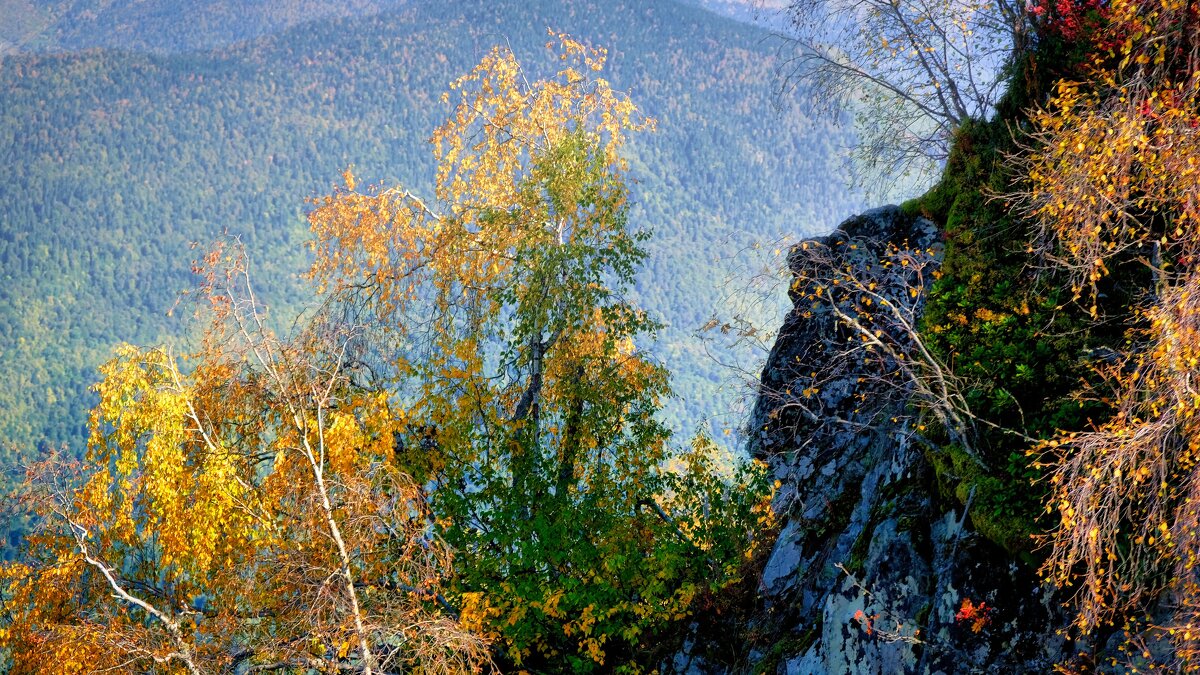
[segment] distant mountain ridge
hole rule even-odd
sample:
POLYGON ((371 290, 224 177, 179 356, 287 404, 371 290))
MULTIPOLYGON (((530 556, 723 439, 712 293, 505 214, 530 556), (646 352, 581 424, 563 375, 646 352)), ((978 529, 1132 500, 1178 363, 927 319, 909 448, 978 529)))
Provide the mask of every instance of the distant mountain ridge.
MULTIPOLYGON (((430 0, 261 0, 194 0, 184 3, 173 0, 0 0, 0 53, 36 51, 77 51, 96 48, 116 48, 163 53, 210 50, 280 32, 297 25, 316 21, 377 14, 417 5, 430 0)), ((743 22, 771 25, 778 10, 758 0, 673 0, 743 22)))
POLYGON ((165 316, 191 284, 191 242, 209 242, 226 229, 246 241, 261 285, 283 315, 302 306, 308 294, 297 275, 305 266, 304 197, 325 193, 348 164, 366 180, 404 183, 425 191, 433 169, 427 138, 444 113, 439 94, 493 45, 505 42, 535 69, 551 69, 544 48, 547 26, 611 48, 609 78, 658 120, 658 130, 632 145, 633 222, 656 232, 635 299, 669 323, 656 352, 672 368, 679 397, 668 411, 672 425, 684 430, 726 405, 718 389, 725 375, 692 334, 721 301, 719 258, 781 233, 810 234, 860 207, 832 167, 846 136, 841 129, 777 106, 771 90, 775 55, 762 30, 674 2, 501 0, 458 3, 413 2, 384 14, 323 19, 220 49, 167 55, 108 50, 66 54, 13 54, 0 61, 0 159, 9 170, 0 188, 0 408, 0 466, 13 467, 37 443, 81 445, 95 368, 120 340, 149 344, 182 334, 185 321, 165 316))
POLYGON ((190 0, 186 2, 171 0, 0 0, 0 54, 5 43, 10 51, 76 51, 98 48, 115 48, 164 53, 208 50, 281 32, 293 26, 319 20, 376 14, 410 4, 410 0, 238 0, 190 0))

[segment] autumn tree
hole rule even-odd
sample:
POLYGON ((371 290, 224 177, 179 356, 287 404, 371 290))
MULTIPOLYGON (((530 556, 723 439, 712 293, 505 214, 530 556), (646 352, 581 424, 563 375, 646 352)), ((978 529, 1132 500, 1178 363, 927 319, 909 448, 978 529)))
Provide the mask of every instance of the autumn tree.
POLYGON ((1046 28, 1084 45, 1088 55, 1077 77, 1060 81, 1047 104, 1034 114, 1034 130, 1019 165, 1029 178, 1029 188, 1015 195, 1016 203, 1039 224, 1035 251, 1067 274, 1074 296, 1102 320, 1107 294, 1120 285, 1141 284, 1127 345, 1102 363, 1105 385, 1092 393, 1116 410, 1112 419, 1085 432, 1066 434, 1042 446, 1040 456, 1050 474, 1051 500, 1046 507, 1061 519, 1049 538, 1049 556, 1043 571, 1053 582, 1078 588, 1077 625, 1085 633, 1145 615, 1164 597, 1171 610, 1154 614, 1162 635, 1176 647, 1170 667, 1195 669, 1200 611, 1196 584, 1197 512, 1200 490, 1196 454, 1200 439, 1194 415, 1200 402, 1194 384, 1200 340, 1197 267, 1197 173, 1200 162, 1200 69, 1200 21, 1193 6, 1174 0, 1117 0, 1108 4, 1062 3, 1057 13, 1045 13, 1046 28))
POLYGON ((123 348, 100 370, 99 403, 91 415, 88 452, 83 467, 50 462, 33 471, 26 501, 40 521, 21 560, 3 568, 3 618, 0 639, 14 673, 123 671, 156 672, 391 672, 399 670, 452 673, 483 669, 489 662, 487 644, 438 604, 452 568, 450 548, 439 537, 420 485, 396 466, 391 435, 397 424, 383 395, 356 388, 341 364, 359 328, 320 319, 287 341, 273 335, 253 294, 242 255, 217 249, 203 261, 213 322, 199 351, 180 357, 168 348, 123 348))
POLYGON ((628 190, 621 150, 628 135, 653 125, 601 76, 606 54, 559 35, 555 40, 562 69, 552 78, 532 81, 510 51, 493 49, 471 73, 452 84, 453 113, 432 137, 438 165, 434 199, 427 201, 400 187, 359 189, 349 173, 343 189, 318 201, 311 217, 317 256, 312 272, 331 300, 367 329, 364 351, 355 357, 370 388, 388 391, 403 425, 396 435, 398 464, 431 488, 430 503, 457 555, 458 582, 452 598, 476 628, 500 639, 504 661, 517 668, 584 673, 598 668, 634 670, 653 659, 663 627, 687 617, 694 599, 734 581, 758 521, 767 517, 761 468, 720 459, 708 442, 675 451, 656 413, 669 392, 667 372, 641 351, 657 324, 623 297, 645 255, 641 245, 647 234, 628 225, 628 190))
POLYGON ((861 180, 896 182, 911 172, 928 179, 948 156, 954 133, 967 120, 987 120, 1002 95, 1007 81, 1005 67, 1028 44, 1028 28, 1023 3, 1002 0, 944 2, 937 0, 795 0, 787 5, 789 58, 785 73, 785 86, 804 83, 815 88, 814 104, 820 110, 837 115, 848 111, 858 117, 856 155, 861 180))

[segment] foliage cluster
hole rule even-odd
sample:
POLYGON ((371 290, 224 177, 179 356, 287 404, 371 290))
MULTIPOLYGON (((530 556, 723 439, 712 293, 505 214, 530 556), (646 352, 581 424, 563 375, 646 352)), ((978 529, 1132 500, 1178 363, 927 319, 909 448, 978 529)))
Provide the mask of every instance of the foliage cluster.
POLYGON ((1030 182, 1019 203, 1039 226, 1037 244, 1067 277, 1069 289, 1100 318, 1110 285, 1131 265, 1145 271, 1125 345, 1098 369, 1104 381, 1092 391, 1115 409, 1111 420, 1079 433, 1065 433, 1041 446, 1040 458, 1050 473, 1050 509, 1059 515, 1044 573, 1059 585, 1078 585, 1078 628, 1086 632, 1145 615, 1157 599, 1169 598, 1151 627, 1175 647, 1162 666, 1181 669, 1197 668, 1196 598, 1197 500, 1196 448, 1200 440, 1193 420, 1197 399, 1191 383, 1196 373, 1196 290, 1200 281, 1193 261, 1199 251, 1196 179, 1200 158, 1200 18, 1191 4, 1169 0, 1116 0, 1093 12, 1095 30, 1077 35, 1092 53, 1075 78, 1061 80, 1034 116, 1030 147, 1022 160, 1030 182))
MULTIPOLYGON (((989 122, 976 115, 952 119, 954 142, 941 183, 905 208, 944 225, 944 257, 928 299, 921 329, 904 352, 906 368, 887 367, 904 375, 922 408, 939 422, 927 446, 942 492, 969 506, 978 529, 1013 552, 1028 553, 1035 541, 1044 542, 1042 574, 1059 587, 1075 587, 1075 626, 1082 635, 1123 625, 1130 642, 1122 649, 1144 664, 1184 670, 1197 668, 1200 607, 1197 603, 1198 487, 1195 377, 1198 351, 1197 178, 1200 166, 1200 16, 1192 4, 1175 0, 1062 1, 1028 3, 1019 18, 1030 40, 1018 41, 1007 75, 1010 90, 989 122), (1156 639, 1171 649, 1144 648, 1156 639)), ((871 309, 838 316, 864 344, 887 351, 886 331, 859 324, 871 309)), ((847 81, 881 87, 875 72, 852 69, 860 62, 853 58, 833 64, 847 81)), ((853 281, 837 266, 825 265, 819 271, 838 282, 853 281)), ((905 22, 892 2, 890 27, 905 31, 905 22)), ((927 87, 940 81, 931 75, 920 80, 927 87)))
POLYGON ((353 662, 365 672, 412 668, 449 674, 475 670, 489 661, 486 642, 435 606, 451 568, 451 551, 433 532, 421 488, 392 464, 386 399, 359 390, 329 361, 347 335, 304 333, 289 342, 276 341, 254 318, 259 309, 243 296, 213 295, 217 310, 210 349, 186 361, 188 374, 168 350, 125 348, 104 367, 85 465, 63 465, 51 460, 32 473, 26 502, 40 520, 23 557, 1 569, 4 587, 0 642, 12 673, 66 673, 135 669, 193 673, 235 671, 245 667, 301 670, 353 662))
POLYGON ((960 129, 942 181, 925 196, 904 206, 944 224, 945 249, 939 277, 928 296, 921 330, 927 342, 963 382, 963 394, 969 411, 995 426, 978 436, 975 457, 962 457, 951 445, 931 454, 941 480, 962 504, 972 492, 976 493, 973 520, 996 541, 1013 552, 1030 552, 1044 495, 1028 487, 1039 474, 1026 454, 1030 438, 1049 438, 1061 429, 1079 429, 1104 412, 1102 404, 1081 405, 1074 397, 1082 381, 1089 376, 1088 355, 1110 335, 1092 325, 1087 314, 1067 304, 1071 294, 1053 282, 1052 273, 1038 270, 1039 261, 1030 248, 1029 224, 1008 209, 999 196, 1007 193, 1017 178, 1005 155, 1015 151, 1011 124, 1018 121, 1001 115, 991 122, 969 122, 960 129))
POLYGON ((974 604, 969 598, 964 598, 959 610, 955 616, 956 621, 963 623, 969 623, 972 632, 979 633, 991 622, 991 618, 994 608, 988 606, 986 602, 981 601, 978 605, 974 604))
POLYGON ((1076 587, 1076 627, 1085 634, 1125 624, 1133 647, 1161 637, 1171 650, 1128 649, 1140 662, 1185 669, 1196 667, 1195 504, 1194 355, 1197 278, 1193 270, 1196 251, 1197 92, 1200 21, 1191 5, 1169 1, 1040 3, 1032 7, 1030 20, 1040 39, 1009 91, 1015 107, 990 123, 968 123, 961 129, 943 183, 908 208, 930 214, 946 224, 946 254, 942 277, 930 295, 924 328, 927 339, 966 380, 971 411, 1016 434, 992 433, 976 467, 963 468, 969 458, 951 446, 933 454, 943 484, 948 473, 968 477, 953 489, 959 498, 984 495, 1025 519, 1027 534, 1045 530, 1043 575, 1062 587, 1076 587), (1030 478, 1040 490, 1031 497, 1024 490, 1030 478), (1045 516, 1035 522, 1038 502, 1045 504, 1045 516))

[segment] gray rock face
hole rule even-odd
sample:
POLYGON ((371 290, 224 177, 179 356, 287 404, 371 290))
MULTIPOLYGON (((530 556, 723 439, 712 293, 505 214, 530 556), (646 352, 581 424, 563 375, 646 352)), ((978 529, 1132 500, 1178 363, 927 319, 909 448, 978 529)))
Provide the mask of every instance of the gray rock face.
MULTIPOLYGON (((798 281, 790 291, 796 305, 787 318, 763 372, 760 395, 750 421, 752 455, 767 461, 780 486, 775 505, 783 526, 761 576, 760 606, 751 620, 754 635, 762 636, 749 663, 726 665, 724 672, 829 673, 894 673, 1049 672, 1071 647, 1054 635, 1066 622, 1057 601, 1040 585, 1036 573, 973 531, 960 503, 946 503, 935 495, 933 470, 907 418, 910 411, 906 383, 884 376, 888 363, 866 364, 850 333, 830 309, 812 301, 810 285, 823 283, 806 256, 794 252, 790 262, 798 281), (981 623, 955 618, 966 600, 986 604, 981 623)), ((906 216, 892 205, 846 220, 834 234, 817 241, 837 265, 864 269, 880 264, 890 246, 939 252, 938 229, 928 220, 906 216)), ((925 283, 916 277, 898 278, 894 286, 877 289, 881 296, 919 313, 922 293, 912 294, 906 284, 925 283)), ((708 663, 694 672, 715 672, 708 663)))

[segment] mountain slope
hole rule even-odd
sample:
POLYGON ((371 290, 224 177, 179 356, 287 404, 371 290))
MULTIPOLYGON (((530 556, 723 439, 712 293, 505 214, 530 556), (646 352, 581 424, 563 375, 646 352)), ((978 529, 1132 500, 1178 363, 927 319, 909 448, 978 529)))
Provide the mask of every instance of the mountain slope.
MULTIPOLYGON (((98 48, 115 48, 158 53, 175 53, 213 49, 277 33, 301 24, 317 21, 378 14, 420 4, 420 0, 342 0, 336 3, 325 0, 195 0, 185 3, 168 0, 0 0, 0 54, 12 51, 76 51, 98 48)), ((770 2, 764 6, 757 0, 675 0, 747 23, 775 25, 779 8, 770 2)))
POLYGON ((407 0, 285 0, 192 0, 185 3, 168 0, 0 0, 0 51, 74 51, 96 48, 115 48, 166 53, 212 49, 282 31, 293 26, 322 19, 375 14, 404 5, 407 0))

